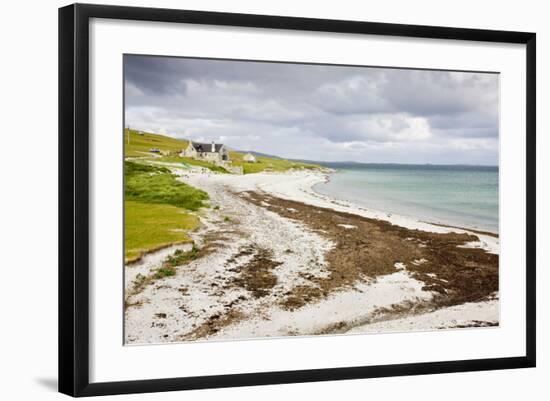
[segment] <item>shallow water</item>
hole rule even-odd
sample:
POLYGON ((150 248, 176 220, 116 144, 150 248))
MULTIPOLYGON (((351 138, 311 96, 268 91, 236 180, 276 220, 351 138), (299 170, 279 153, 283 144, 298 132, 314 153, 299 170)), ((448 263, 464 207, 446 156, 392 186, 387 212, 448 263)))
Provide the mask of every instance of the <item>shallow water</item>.
POLYGON ((340 199, 351 201, 359 205, 386 212, 409 216, 426 221, 498 232, 499 222, 499 176, 498 167, 486 166, 447 166, 425 165, 393 165, 346 163, 325 163, 326 166, 337 170, 330 178, 329 182, 316 184, 313 189, 319 193, 340 199))

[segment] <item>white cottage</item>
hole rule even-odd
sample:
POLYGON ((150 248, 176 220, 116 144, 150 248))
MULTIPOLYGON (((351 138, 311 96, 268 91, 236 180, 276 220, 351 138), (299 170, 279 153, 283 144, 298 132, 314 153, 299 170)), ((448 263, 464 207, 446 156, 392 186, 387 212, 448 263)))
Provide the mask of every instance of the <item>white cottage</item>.
POLYGON ((193 158, 198 160, 202 160, 214 163, 220 163, 225 162, 230 160, 228 151, 226 147, 222 144, 217 144, 213 142, 211 144, 207 144, 195 142, 190 141, 187 148, 183 150, 180 154, 180 156, 193 158))

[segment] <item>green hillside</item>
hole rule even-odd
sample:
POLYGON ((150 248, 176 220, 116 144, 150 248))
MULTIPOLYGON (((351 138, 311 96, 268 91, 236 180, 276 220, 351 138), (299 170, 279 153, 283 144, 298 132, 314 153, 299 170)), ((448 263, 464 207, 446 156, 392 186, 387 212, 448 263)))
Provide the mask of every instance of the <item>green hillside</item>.
MULTIPOLYGON (((179 156, 179 152, 187 147, 189 142, 186 140, 181 140, 158 134, 125 129, 125 157, 142 157, 146 160, 167 162, 172 163, 180 163, 187 165, 205 167, 213 171, 221 173, 228 173, 225 169, 207 162, 179 156), (154 148, 159 149, 162 154, 154 154, 149 151, 154 148)), ((230 157, 233 166, 242 166, 244 174, 256 173, 266 171, 282 172, 292 169, 317 169, 321 166, 282 159, 263 156, 256 156, 256 163, 250 163, 243 161, 244 154, 239 152, 229 151, 230 157)))
POLYGON ((156 148, 163 152, 178 153, 189 145, 187 140, 181 140, 158 134, 151 133, 134 130, 125 129, 124 143, 125 151, 125 157, 129 157, 152 156, 149 149, 156 148))

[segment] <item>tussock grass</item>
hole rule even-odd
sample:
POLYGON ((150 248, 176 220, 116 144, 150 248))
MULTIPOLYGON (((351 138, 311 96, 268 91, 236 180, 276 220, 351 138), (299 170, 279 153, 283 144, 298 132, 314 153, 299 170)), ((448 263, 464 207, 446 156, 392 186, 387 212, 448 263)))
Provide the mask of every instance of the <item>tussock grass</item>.
POLYGON ((176 270, 174 267, 170 266, 164 266, 158 269, 157 269, 154 275, 155 280, 156 279, 160 279, 166 277, 173 276, 176 274, 176 270))
POLYGON ((141 292, 149 285, 160 279, 176 275, 178 266, 181 266, 199 257, 200 250, 194 246, 190 251, 186 252, 182 250, 176 250, 173 255, 166 258, 161 267, 151 271, 149 275, 137 274, 134 280, 132 289, 126 293, 125 306, 126 307, 132 306, 136 304, 131 302, 130 303, 129 298, 141 292))
POLYGON ((182 265, 188 263, 188 262, 196 259, 199 255, 199 249, 193 245, 192 249, 186 253, 182 250, 176 250, 173 255, 168 256, 164 262, 164 266, 170 267, 174 267, 182 265))
POLYGON ((135 201, 160 204, 167 204, 189 210, 195 211, 202 207, 207 206, 205 202, 208 198, 208 193, 190 186, 177 180, 176 177, 166 168, 125 161, 125 176, 126 180, 125 189, 125 199, 135 201))

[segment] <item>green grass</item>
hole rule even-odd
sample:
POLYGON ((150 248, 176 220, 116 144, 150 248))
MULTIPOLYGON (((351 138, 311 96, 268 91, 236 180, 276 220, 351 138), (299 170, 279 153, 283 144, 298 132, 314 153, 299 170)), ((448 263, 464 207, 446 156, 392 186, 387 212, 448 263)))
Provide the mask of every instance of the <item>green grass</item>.
POLYGON ((179 208, 171 205, 146 203, 126 200, 125 203, 125 255, 126 263, 135 260, 142 256, 142 254, 152 250, 159 249, 174 244, 179 243, 192 242, 186 232, 195 229, 199 223, 199 219, 194 215, 190 214, 179 208))
POLYGON ((236 166, 243 166, 243 174, 248 174, 257 173, 265 171, 283 172, 292 169, 317 169, 321 167, 313 164, 292 161, 284 159, 278 159, 261 156, 256 156, 256 163, 250 163, 243 160, 244 154, 237 152, 229 152, 232 164, 236 166))
POLYGON ((175 251, 173 255, 168 256, 164 262, 164 265, 167 266, 174 267, 182 265, 197 258, 199 254, 199 250, 194 244, 192 249, 186 252, 179 249, 175 251))
POLYGON ((164 266, 158 269, 157 269, 154 275, 155 280, 156 279, 160 279, 164 277, 173 276, 176 274, 176 270, 174 267, 170 266, 164 266))
POLYGON ((186 252, 180 249, 176 250, 173 255, 168 256, 164 261, 162 267, 156 269, 154 273, 153 278, 158 279, 169 276, 172 276, 176 274, 176 267, 183 265, 197 258, 199 254, 199 249, 193 245, 192 249, 186 252))
POLYGON ((124 132, 124 149, 125 157, 137 157, 150 155, 150 148, 157 148, 164 152, 175 154, 186 148, 189 142, 185 140, 181 140, 158 134, 148 133, 139 134, 137 130, 125 129, 124 132))
POLYGON ((166 204, 195 211, 202 207, 207 206, 208 194, 203 191, 190 186, 177 180, 175 176, 166 168, 125 161, 125 200, 139 201, 149 203, 166 204))
POLYGON ((207 206, 208 195, 207 193, 181 182, 165 167, 152 166, 134 162, 125 161, 125 258, 127 262, 138 259, 145 253, 149 251, 162 248, 176 243, 191 242, 186 232, 196 228, 199 223, 198 217, 188 212, 207 206))

